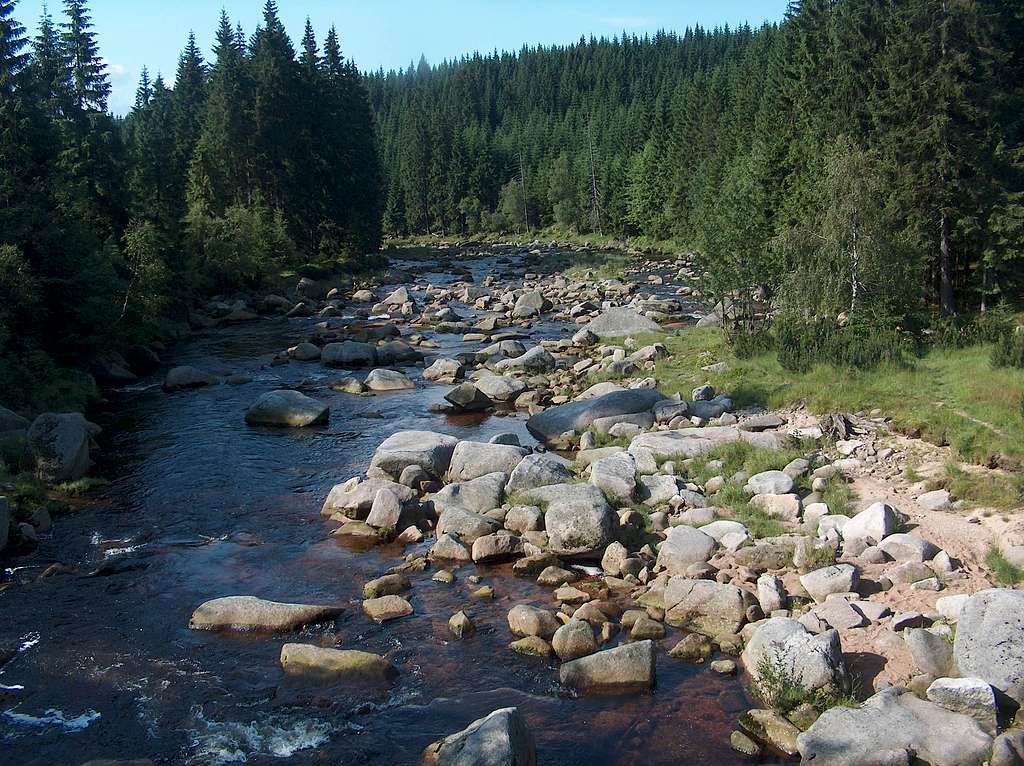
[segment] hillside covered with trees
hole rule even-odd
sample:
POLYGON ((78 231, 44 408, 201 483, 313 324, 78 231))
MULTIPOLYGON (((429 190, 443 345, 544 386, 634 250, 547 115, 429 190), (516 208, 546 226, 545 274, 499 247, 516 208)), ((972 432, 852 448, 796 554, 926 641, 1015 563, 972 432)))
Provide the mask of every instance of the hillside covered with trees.
POLYGON ((172 87, 160 76, 143 75, 134 107, 124 119, 111 115, 106 106, 111 87, 85 0, 65 0, 61 19, 43 15, 33 36, 18 18, 15 1, 0 0, 0 356, 0 390, 33 395, 63 379, 57 367, 82 367, 94 354, 153 338, 168 316, 182 316, 192 294, 254 287, 265 277, 297 265, 326 260, 343 267, 380 246, 380 179, 372 117, 362 79, 354 64, 343 57, 337 32, 332 28, 321 46, 308 23, 297 53, 280 20, 274 0, 266 0, 262 24, 249 36, 222 12, 212 59, 207 62, 191 37, 182 53, 172 87))
POLYGON ((1019 298, 1024 275, 1024 9, 1008 0, 794 0, 783 23, 756 28, 692 29, 642 38, 584 39, 573 45, 489 54, 374 76, 367 81, 382 131, 382 154, 388 177, 385 228, 392 235, 526 231, 539 228, 666 240, 698 250, 713 294, 749 289, 788 294, 788 304, 807 315, 866 309, 903 315, 926 299, 947 314, 991 306, 1002 299, 1019 298))

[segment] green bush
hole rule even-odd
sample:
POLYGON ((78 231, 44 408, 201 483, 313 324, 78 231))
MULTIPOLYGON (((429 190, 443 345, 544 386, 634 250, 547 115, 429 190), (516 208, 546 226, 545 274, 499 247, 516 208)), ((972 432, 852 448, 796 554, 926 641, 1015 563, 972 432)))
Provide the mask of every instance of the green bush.
POLYGON ((268 276, 277 272, 294 259, 296 248, 288 235, 283 215, 278 211, 272 211, 260 205, 235 205, 227 209, 222 216, 211 215, 207 211, 193 208, 188 217, 188 232, 198 263, 199 281, 214 289, 224 291, 242 287, 256 287, 268 276))
POLYGON ((892 318, 879 315, 856 317, 843 324, 829 317, 805 320, 788 317, 779 317, 773 328, 778 359, 783 368, 796 372, 807 372, 817 363, 856 369, 872 369, 884 363, 904 365, 916 347, 909 334, 901 330, 892 318))
POLYGON ((1024 370, 1024 333, 1007 331, 999 339, 994 346, 991 357, 991 362, 994 367, 1010 367, 1024 370))
POLYGON ((954 317, 939 317, 931 319, 929 328, 931 344, 945 348, 964 348, 982 343, 999 343, 1009 334, 1013 332, 1014 324, 1013 312, 1007 304, 1001 303, 994 308, 983 313, 958 315, 954 317))

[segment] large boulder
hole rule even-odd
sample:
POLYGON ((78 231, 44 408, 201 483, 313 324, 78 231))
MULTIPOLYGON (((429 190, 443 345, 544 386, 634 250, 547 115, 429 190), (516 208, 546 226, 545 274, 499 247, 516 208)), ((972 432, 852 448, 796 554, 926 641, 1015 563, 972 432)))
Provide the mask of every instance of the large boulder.
POLYGON ((475 386, 491 400, 501 402, 508 402, 513 401, 528 388, 526 383, 510 376, 496 375, 483 375, 474 382, 475 386))
POLYGON ((548 409, 531 417, 527 423, 527 428, 538 440, 551 443, 567 432, 581 432, 587 430, 596 419, 641 413, 650 411, 656 403, 665 399, 664 395, 653 389, 636 389, 613 392, 597 398, 573 402, 548 409))
POLYGON ((494 365, 495 370, 502 373, 517 371, 533 373, 543 373, 555 369, 555 357, 540 345, 517 357, 503 360, 494 365))
POLYGON ((507 615, 507 620, 511 633, 517 637, 536 636, 549 641, 562 624, 551 612, 530 605, 520 604, 512 608, 507 615))
POLYGON ((517 300, 512 312, 513 318, 529 318, 538 316, 542 313, 551 309, 551 302, 546 299, 540 291, 530 291, 521 295, 517 300))
POLYGON ((423 379, 435 382, 451 384, 462 379, 464 375, 465 369, 464 365, 457 360, 449 358, 439 358, 423 371, 423 379))
POLYGON ((219 381, 214 375, 190 366, 180 366, 171 369, 167 374, 163 386, 164 390, 169 392, 181 389, 205 387, 214 385, 219 381))
POLYGON ((425 751, 423 761, 430 766, 536 766, 537 760, 535 744, 525 719, 517 708, 512 707, 498 710, 472 723, 465 729, 429 746, 425 751))
POLYGON ((454 437, 434 432, 420 431, 400 431, 389 437, 377 447, 371 462, 371 471, 378 471, 394 480, 398 479, 406 467, 413 465, 418 466, 435 478, 442 478, 447 471, 454 451, 459 441, 454 437))
POLYGON ((750 495, 785 495, 791 493, 795 485, 793 479, 783 471, 775 470, 769 470, 754 475, 749 478, 744 489, 750 495))
POLYGON ((643 316, 633 309, 626 307, 608 309, 585 325, 585 329, 601 338, 616 338, 644 332, 657 332, 661 329, 658 323, 643 316))
POLYGON ((722 445, 738 441, 742 441, 766 448, 779 449, 785 446, 787 439, 785 435, 771 432, 761 433, 742 431, 734 427, 722 426, 721 427, 691 428, 673 431, 659 431, 641 434, 633 439, 630 445, 630 452, 641 448, 650 451, 656 458, 677 460, 700 456, 722 445))
POLYGON ((800 582, 808 593, 815 601, 820 603, 825 601, 829 595, 854 592, 859 584, 859 574, 857 568, 850 564, 842 563, 821 568, 808 573, 800 577, 800 582))
POLYGON ((381 490, 388 490, 404 505, 416 499, 416 493, 409 487, 392 481, 371 479, 366 481, 351 480, 333 487, 325 501, 321 511, 322 515, 328 517, 338 514, 351 517, 366 517, 381 490))
POLYGON ((803 763, 812 763, 816 766, 860 766, 917 762, 947 766, 976 766, 986 760, 993 739, 976 720, 921 699, 905 689, 890 688, 877 693, 857 708, 835 707, 823 713, 811 727, 796 739, 803 763))
POLYGON ((363 651, 326 648, 306 644, 288 643, 281 646, 280 663, 285 672, 291 674, 303 674, 343 680, 362 681, 376 681, 392 679, 397 673, 397 669, 384 657, 363 651))
POLYGON ((563 685, 580 693, 601 692, 616 692, 653 687, 655 679, 655 643, 650 640, 642 640, 602 651, 564 663, 560 669, 559 678, 563 685))
POLYGON ((449 508, 456 507, 477 513, 483 513, 500 507, 505 486, 506 474, 499 472, 495 472, 461 483, 449 484, 436 493, 431 498, 438 513, 442 513, 449 508))
POLYGON ((415 383, 404 374, 400 372, 384 368, 378 368, 370 371, 365 380, 364 384, 368 390, 378 392, 409 390, 415 388, 415 383))
POLYGON ((709 580, 696 580, 683 577, 671 577, 664 591, 665 620, 670 625, 689 629, 711 637, 736 633, 745 621, 746 604, 743 592, 738 587, 709 580))
POLYGON ((556 455, 543 453, 529 454, 518 464, 509 477, 505 491, 510 494, 545 486, 568 483, 573 480, 573 476, 568 467, 568 461, 556 455))
POLYGON ((332 618, 341 613, 342 607, 274 602, 250 596, 229 596, 211 600, 200 605, 193 613, 188 628, 200 630, 272 631, 290 630, 332 618))
POLYGON ((521 493, 522 500, 545 508, 545 527, 548 537, 547 551, 562 556, 599 557, 613 538, 615 523, 615 515, 600 490, 590 484, 561 484, 541 487, 521 493))
POLYGON ((494 519, 457 507, 450 507, 440 515, 437 524, 436 531, 439 536, 446 534, 454 534, 462 543, 471 544, 478 538, 492 534, 502 526, 494 519))
POLYGON ((508 445, 466 441, 459 441, 453 451, 448 472, 448 480, 453 482, 468 481, 495 472, 502 472, 508 477, 528 453, 525 448, 508 445))
POLYGON ((667 529, 666 538, 659 547, 657 563, 672 575, 683 575, 692 564, 704 564, 711 558, 717 546, 716 540, 708 534, 690 526, 681 525, 667 529))
POLYGON ((608 500, 618 506, 628 506, 632 504, 637 485, 636 475, 637 471, 636 462, 632 455, 627 452, 619 452, 594 462, 591 466, 591 483, 603 492, 608 500))
POLYGON ((982 679, 1018 703, 1024 706, 1024 591, 1005 589, 989 589, 975 594, 967 600, 960 611, 954 643, 954 657, 961 674, 982 679))
POLYGON ((36 473, 43 481, 54 482, 72 481, 84 477, 91 467, 90 448, 92 437, 99 433, 99 427, 89 422, 79 413, 45 413, 38 416, 28 430, 27 439, 29 448, 36 462, 36 473))
POLYGON ((876 545, 891 534, 895 533, 901 522, 901 516, 895 509, 884 503, 876 502, 850 519, 839 532, 845 542, 857 541, 872 545, 876 545))
POLYGON ((331 343, 324 346, 321 353, 321 363, 327 366, 344 367, 360 367, 371 366, 377 362, 377 355, 375 347, 371 344, 353 341, 346 341, 338 343, 331 343))
POLYGON ((246 412, 245 419, 247 424, 280 427, 303 427, 326 423, 329 417, 329 407, 322 403, 297 391, 291 390, 276 390, 262 394, 246 412))
POLYGON ((770 672, 773 679, 787 679, 804 691, 812 694, 820 690, 824 693, 845 693, 850 688, 850 675, 843 656, 839 635, 834 629, 816 635, 812 634, 798 621, 778 616, 760 623, 744 648, 742 659, 755 685, 761 685, 762 693, 770 697, 774 691, 766 678, 762 680, 762 672, 770 672))

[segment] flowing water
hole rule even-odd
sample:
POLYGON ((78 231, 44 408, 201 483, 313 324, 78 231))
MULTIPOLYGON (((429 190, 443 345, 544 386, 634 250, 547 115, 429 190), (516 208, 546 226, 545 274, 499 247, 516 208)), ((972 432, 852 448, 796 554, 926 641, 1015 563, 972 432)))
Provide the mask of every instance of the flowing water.
MULTIPOLYGON (((165 394, 155 379, 111 395, 104 456, 96 472, 112 480, 98 499, 60 519, 33 556, 8 562, 3 578, 14 583, 0 594, 0 647, 15 651, 0 673, 0 764, 79 764, 94 758, 150 758, 160 764, 415 764, 425 745, 500 707, 517 705, 528 715, 542 764, 616 765, 738 764, 745 761, 729 749, 728 734, 738 714, 751 704, 738 680, 669 658, 665 653, 681 636, 676 630, 660 643, 656 689, 644 694, 575 698, 557 684, 557 664, 511 653, 505 614, 517 602, 551 606, 550 590, 511 576, 508 567, 462 567, 452 585, 434 583, 430 571, 412 576, 415 615, 380 626, 360 612, 361 585, 415 550, 392 545, 360 550, 331 539, 318 510, 331 486, 365 470, 375 447, 391 432, 409 429, 436 430, 479 441, 510 430, 532 445, 522 417, 451 418, 427 412, 448 387, 422 384, 414 391, 365 398, 332 392, 325 383, 348 373, 302 362, 270 368, 271 355, 309 335, 317 319, 264 319, 251 324, 203 331, 170 353, 170 363, 251 375, 251 384, 165 394), (189 615, 204 600, 237 593, 277 600, 344 604, 345 612, 333 623, 286 636, 217 634, 187 630, 189 615), (302 682, 283 676, 277 661, 284 641, 325 642, 388 655, 402 673, 384 688, 302 682), (321 428, 276 430, 246 427, 242 414, 259 393, 304 382, 331 407, 330 425, 321 428), (449 616, 464 607, 477 625, 476 636, 454 641, 446 628, 449 616), (467 577, 475 572, 495 588, 494 602, 473 602, 467 577), (44 567, 56 561, 75 566, 80 573, 37 579, 44 567)), ((465 262, 478 282, 487 274, 526 268, 503 252, 465 262)), ((533 340, 570 334, 572 325, 544 322, 530 330, 533 340)), ((419 265, 418 284, 454 282, 459 276, 419 265)), ((433 336, 446 355, 471 348, 458 336, 433 336)))

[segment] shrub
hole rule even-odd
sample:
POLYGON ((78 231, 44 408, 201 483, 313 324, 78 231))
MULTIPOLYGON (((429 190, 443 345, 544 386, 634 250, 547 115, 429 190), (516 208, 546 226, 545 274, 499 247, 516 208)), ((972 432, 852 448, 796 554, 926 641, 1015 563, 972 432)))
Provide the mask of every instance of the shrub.
POLYGON ((1012 333, 1014 326, 1013 312, 1007 304, 1001 303, 994 308, 983 313, 959 315, 952 317, 939 317, 931 320, 930 334, 933 345, 949 348, 964 348, 982 343, 1000 342, 1006 335, 1012 333))
POLYGON ((901 330, 893 318, 882 315, 861 315, 842 324, 832 318, 825 317, 806 320, 792 317, 780 317, 773 327, 779 363, 787 370, 805 373, 818 363, 857 369, 872 369, 884 363, 904 365, 914 349, 914 344, 909 334, 901 330))
POLYGON ((986 565, 992 570, 994 578, 998 584, 1005 585, 1014 585, 1020 582, 1024 581, 1024 571, 1007 561, 999 549, 994 545, 989 548, 986 558, 986 565))
POLYGON ((804 689, 788 670, 776 659, 764 656, 758 665, 756 686, 755 690, 764 703, 773 709, 785 715, 805 704, 810 704, 820 712, 836 706, 854 707, 858 706, 857 694, 859 685, 858 680, 854 679, 848 692, 820 689, 812 692, 804 689))
POLYGON ((1007 331, 997 341, 992 351, 991 362, 994 367, 1010 367, 1024 370, 1024 333, 1007 331))
POLYGON ((227 209, 222 217, 194 208, 189 214, 187 222, 189 236, 199 263, 199 279, 216 290, 227 291, 239 287, 256 287, 269 275, 277 271, 295 256, 295 247, 288 235, 282 214, 259 205, 235 205, 227 209))

